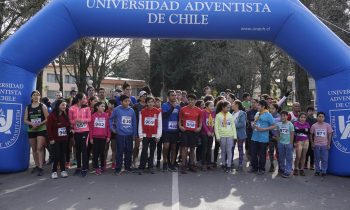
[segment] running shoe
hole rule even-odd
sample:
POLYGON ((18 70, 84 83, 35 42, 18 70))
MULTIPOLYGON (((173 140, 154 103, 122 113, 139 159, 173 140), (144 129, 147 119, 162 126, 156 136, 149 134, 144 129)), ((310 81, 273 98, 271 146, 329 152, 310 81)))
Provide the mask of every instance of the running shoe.
POLYGON ((61 171, 61 173, 60 173, 62 178, 67 178, 68 177, 68 173, 65 171, 61 171))
POLYGON ((73 175, 76 176, 81 174, 81 169, 79 168, 77 168, 74 173, 73 175))
POLYGON ((32 169, 31 174, 32 174, 37 172, 39 168, 40 167, 36 166, 32 169))
POLYGON ((168 164, 167 163, 163 163, 163 172, 169 171, 168 170, 168 164))
POLYGON ((300 172, 299 170, 300 176, 305 176, 305 174, 304 170, 300 170, 300 172))
POLYGON ((112 163, 111 169, 114 170, 116 169, 116 163, 112 163))
POLYGON ((65 164, 65 168, 68 169, 72 168, 71 167, 71 163, 70 162, 66 162, 65 164))
POLYGON ((283 173, 282 176, 284 178, 288 178, 292 175, 291 174, 283 173))
POLYGON ((58 177, 57 172, 52 172, 51 177, 53 179, 57 179, 58 177))
POLYGON ((296 176, 298 176, 299 172, 298 173, 298 169, 294 169, 293 171, 293 175, 296 176))
POLYGON ((322 174, 319 172, 315 172, 315 176, 320 176, 322 174))
POLYGON ((325 173, 321 173, 322 178, 323 177, 326 177, 328 175, 325 173))
POLYGON ((81 177, 85 178, 87 175, 87 170, 82 170, 81 173, 81 177))
POLYGON ((96 170, 95 168, 95 174, 97 175, 101 175, 102 171, 101 173, 101 169, 97 168, 96 170))
POLYGON ((44 172, 42 168, 38 168, 38 172, 37 176, 43 176, 44 174, 44 172))

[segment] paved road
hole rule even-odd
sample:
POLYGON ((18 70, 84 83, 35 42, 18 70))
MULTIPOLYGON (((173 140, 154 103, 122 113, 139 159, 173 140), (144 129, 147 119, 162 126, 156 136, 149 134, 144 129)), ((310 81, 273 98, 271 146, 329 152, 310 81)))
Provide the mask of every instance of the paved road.
POLYGON ((48 166, 44 177, 38 177, 26 171, 21 173, 0 175, 0 210, 14 209, 18 210, 23 209, 44 210, 53 209, 102 209, 106 210, 113 209, 127 210, 132 209, 145 209, 150 210, 167 209, 171 210, 188 209, 218 209, 222 210, 245 209, 249 210, 254 209, 287 209, 350 210, 350 178, 346 178, 331 176, 324 178, 313 176, 311 170, 306 177, 295 177, 288 179, 284 179, 273 174, 268 174, 260 176, 244 172, 229 174, 224 173, 220 170, 185 174, 156 172, 156 174, 125 174, 117 177, 110 171, 106 174, 99 176, 90 174, 85 178, 71 176, 65 179, 51 180, 48 166))

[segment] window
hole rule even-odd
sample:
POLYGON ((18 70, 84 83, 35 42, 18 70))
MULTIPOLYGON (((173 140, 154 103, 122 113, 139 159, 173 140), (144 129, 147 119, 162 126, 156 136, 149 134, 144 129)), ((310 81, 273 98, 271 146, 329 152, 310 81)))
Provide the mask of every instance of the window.
POLYGON ((57 90, 47 90, 47 97, 50 99, 55 100, 56 97, 55 96, 57 92, 57 90))
POLYGON ((65 80, 64 80, 66 84, 75 84, 76 82, 75 83, 75 78, 73 76, 69 75, 65 75, 65 80))
POLYGON ((58 81, 55 76, 55 74, 52 74, 48 73, 47 76, 47 82, 50 83, 58 83, 58 81))

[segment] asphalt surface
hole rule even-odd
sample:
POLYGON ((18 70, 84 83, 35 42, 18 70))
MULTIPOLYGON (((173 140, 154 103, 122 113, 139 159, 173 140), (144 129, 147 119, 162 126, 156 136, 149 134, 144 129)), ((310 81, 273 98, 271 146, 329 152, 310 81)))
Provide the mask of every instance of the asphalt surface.
POLYGON ((57 209, 69 209, 73 210, 88 209, 118 209, 122 210, 137 209, 157 210, 162 209, 176 210, 183 209, 211 209, 215 210, 252 209, 287 209, 350 210, 350 178, 338 177, 329 175, 325 178, 315 177, 312 171, 307 171, 307 176, 303 177, 298 176, 287 179, 279 177, 277 173, 261 175, 251 174, 247 172, 234 172, 230 174, 225 173, 219 169, 212 171, 183 174, 157 171, 153 174, 147 174, 139 175, 135 173, 124 174, 119 176, 114 175, 110 169, 107 173, 98 176, 91 172, 86 178, 72 176, 74 169, 70 169, 68 178, 60 178, 54 181, 50 177, 50 166, 45 166, 45 176, 39 177, 29 171, 13 174, 0 174, 0 210, 6 210, 13 209, 17 210, 26 209, 40 210, 57 209))

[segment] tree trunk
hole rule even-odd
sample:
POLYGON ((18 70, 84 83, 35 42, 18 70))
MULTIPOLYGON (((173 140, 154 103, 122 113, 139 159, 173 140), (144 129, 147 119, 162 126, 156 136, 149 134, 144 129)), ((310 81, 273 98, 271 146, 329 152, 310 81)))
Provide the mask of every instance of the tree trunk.
POLYGON ((270 68, 266 65, 263 62, 261 70, 261 79, 260 83, 261 89, 261 94, 266 94, 270 95, 271 93, 271 77, 272 77, 270 68))
POLYGON ((309 88, 309 83, 308 74, 297 64, 295 64, 295 75, 296 99, 300 104, 301 105, 301 109, 302 111, 306 111, 307 107, 312 105, 311 102, 311 94, 309 88))
POLYGON ((42 94, 43 88, 43 71, 41 71, 37 76, 36 86, 36 90, 40 91, 41 95, 42 94))

